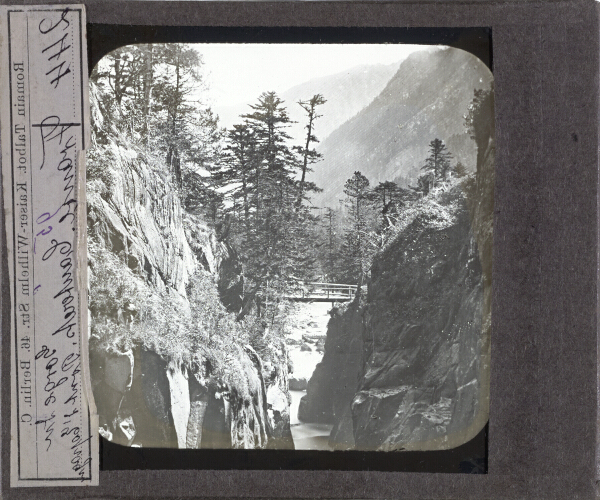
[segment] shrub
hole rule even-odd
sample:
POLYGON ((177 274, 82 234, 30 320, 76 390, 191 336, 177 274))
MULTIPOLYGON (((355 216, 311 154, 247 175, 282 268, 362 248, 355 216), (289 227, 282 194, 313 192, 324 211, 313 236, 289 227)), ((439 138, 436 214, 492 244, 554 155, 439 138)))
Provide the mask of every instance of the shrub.
POLYGON ((150 293, 144 281, 138 277, 114 254, 90 240, 88 246, 89 296, 88 305, 92 321, 90 326, 91 332, 90 346, 94 349, 101 349, 108 352, 115 351, 121 351, 131 348, 138 334, 137 329, 139 325, 137 318, 141 306, 150 293))

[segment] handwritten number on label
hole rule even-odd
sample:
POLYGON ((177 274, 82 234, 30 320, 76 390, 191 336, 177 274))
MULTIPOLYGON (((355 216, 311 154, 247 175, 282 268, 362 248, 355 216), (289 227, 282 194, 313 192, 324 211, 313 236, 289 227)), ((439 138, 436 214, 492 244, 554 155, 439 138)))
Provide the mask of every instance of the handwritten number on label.
POLYGON ((37 224, 42 224, 48 221, 54 217, 58 212, 60 210, 60 206, 52 215, 48 212, 46 212, 40 215, 36 220, 37 224))
MULTIPOLYGON (((36 220, 37 224, 43 224, 54 217, 60 209, 59 207, 53 214, 46 212, 38 216, 36 220)), ((36 249, 37 237, 42 236, 49 234, 53 230, 52 226, 48 225, 45 229, 43 229, 39 232, 38 232, 34 238, 33 251, 35 255, 36 249)))
POLYGON ((70 9, 66 8, 62 13, 59 21, 55 24, 54 24, 46 18, 41 20, 38 27, 41 34, 48 34, 56 28, 63 22, 67 25, 62 29, 65 30, 70 24, 69 20, 66 17, 70 9))

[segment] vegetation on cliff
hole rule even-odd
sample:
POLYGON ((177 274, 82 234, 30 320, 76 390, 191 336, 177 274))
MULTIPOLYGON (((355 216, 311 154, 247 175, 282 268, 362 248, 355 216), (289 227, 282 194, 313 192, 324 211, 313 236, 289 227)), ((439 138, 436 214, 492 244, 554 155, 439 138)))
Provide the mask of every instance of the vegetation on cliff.
MULTIPOLYGON (((285 401, 287 392, 287 354, 281 339, 285 318, 282 308, 269 307, 270 325, 254 314, 239 318, 244 278, 236 262, 236 253, 211 220, 216 194, 207 188, 197 174, 217 159, 222 136, 210 111, 190 99, 200 80, 199 59, 195 50, 185 46, 147 46, 119 49, 94 71, 91 80, 92 128, 93 147, 89 150, 87 174, 90 349, 93 382, 106 435, 122 443, 174 445, 169 431, 155 431, 164 441, 149 438, 147 412, 159 411, 158 401, 170 401, 165 422, 178 426, 174 399, 191 376, 201 384, 186 399, 206 393, 222 402, 221 393, 229 394, 227 415, 222 416, 231 424, 231 446, 262 447, 289 432, 289 421, 279 424, 286 408, 278 408, 278 416, 267 412, 267 390, 275 386, 285 401), (262 431, 257 434, 249 429, 250 417, 241 409, 250 404, 262 431), (246 419, 234 433, 237 418, 246 419), (156 361, 149 353, 156 353, 163 361, 156 361)), ((185 442, 185 426, 179 425, 179 445, 185 442)), ((195 424, 202 430, 205 408, 195 424)), ((211 445, 206 433, 203 446, 211 445)), ((190 401, 182 403, 189 411, 190 401)), ((194 430, 196 437, 203 432, 194 430)))
MULTIPOLYGON (((327 98, 319 93, 295 102, 304 112, 305 132, 300 145, 287 134, 291 123, 287 106, 275 91, 264 92, 230 130, 221 129, 217 115, 203 102, 202 58, 193 47, 183 44, 122 47, 105 58, 91 75, 92 148, 88 152, 87 178, 90 339, 92 378, 105 436, 123 444, 200 447, 290 447, 288 354, 284 339, 292 309, 287 299, 309 282, 322 281, 364 286, 357 299, 346 311, 333 311, 330 327, 345 330, 337 338, 350 341, 347 350, 328 337, 325 360, 337 353, 345 389, 332 399, 313 381, 301 412, 318 414, 321 421, 334 421, 345 442, 367 447, 357 428, 367 427, 376 448, 389 441, 363 417, 374 412, 371 391, 386 390, 385 397, 400 398, 397 387, 387 381, 417 359, 428 366, 436 364, 434 349, 456 350, 452 343, 433 340, 436 349, 409 344, 424 311, 431 307, 442 312, 429 315, 435 323, 443 315, 450 324, 458 313, 441 300, 452 286, 463 286, 473 314, 480 296, 469 287, 478 280, 479 266, 472 258, 475 247, 482 263, 491 247, 489 183, 485 178, 493 153, 478 153, 477 168, 454 161, 442 137, 427 137, 429 151, 412 167, 414 188, 398 177, 374 184, 358 169, 341 187, 345 195, 339 206, 320 208, 312 205, 320 187, 310 180, 311 170, 319 171, 323 155, 317 150, 320 114, 327 98), (410 263, 417 269, 402 275, 406 295, 433 283, 426 299, 406 301, 400 311, 394 301, 403 294, 382 263, 389 258, 389 268, 410 263), (439 290, 435 285, 435 272, 451 265, 437 255, 446 254, 465 265, 439 290), (435 239, 443 233, 459 242, 452 248, 435 239), (432 244, 424 250, 413 242, 421 239, 432 244), (384 320, 380 338, 373 333, 384 320), (308 400, 320 392, 320 404, 308 400), (475 244, 467 243, 474 232, 475 244)), ((464 120, 480 151, 485 149, 481 110, 491 107, 492 92, 478 91, 464 120)), ((484 266, 485 295, 489 296, 487 260, 484 266)), ((437 413, 441 398, 430 404, 437 413)), ((324 363, 315 374, 329 370, 324 363)))
POLYGON ((424 162, 424 182, 417 183, 411 196, 397 206, 384 229, 380 247, 373 257, 365 290, 346 308, 334 310, 329 324, 324 358, 313 374, 300 407, 302 418, 308 421, 334 423, 329 443, 335 449, 393 450, 450 448, 463 443, 477 433, 487 421, 491 303, 491 269, 494 169, 493 88, 476 91, 464 122, 477 145, 478 160, 474 174, 466 174, 461 166, 435 168, 435 156, 442 152, 440 165, 444 167, 444 145, 432 140, 430 157, 424 162))

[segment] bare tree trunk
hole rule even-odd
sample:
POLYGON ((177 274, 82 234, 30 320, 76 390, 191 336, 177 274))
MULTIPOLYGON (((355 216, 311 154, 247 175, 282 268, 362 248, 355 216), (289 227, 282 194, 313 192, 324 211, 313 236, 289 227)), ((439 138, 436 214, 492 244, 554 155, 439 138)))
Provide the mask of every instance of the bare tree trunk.
POLYGON ((144 48, 144 58, 145 66, 143 80, 143 103, 142 107, 143 119, 143 129, 142 131, 145 137, 148 146, 150 133, 149 126, 149 119, 153 74, 153 51, 152 44, 147 44, 144 48))

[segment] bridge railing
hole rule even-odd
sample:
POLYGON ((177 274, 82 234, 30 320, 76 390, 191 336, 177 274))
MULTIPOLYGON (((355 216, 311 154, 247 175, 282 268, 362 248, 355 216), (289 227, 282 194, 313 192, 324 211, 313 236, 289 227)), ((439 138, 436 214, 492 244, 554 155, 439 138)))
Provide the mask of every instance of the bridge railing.
POLYGON ((332 283, 314 282, 305 283, 301 288, 303 297, 309 297, 314 296, 330 298, 353 298, 357 290, 357 286, 355 285, 332 283))

